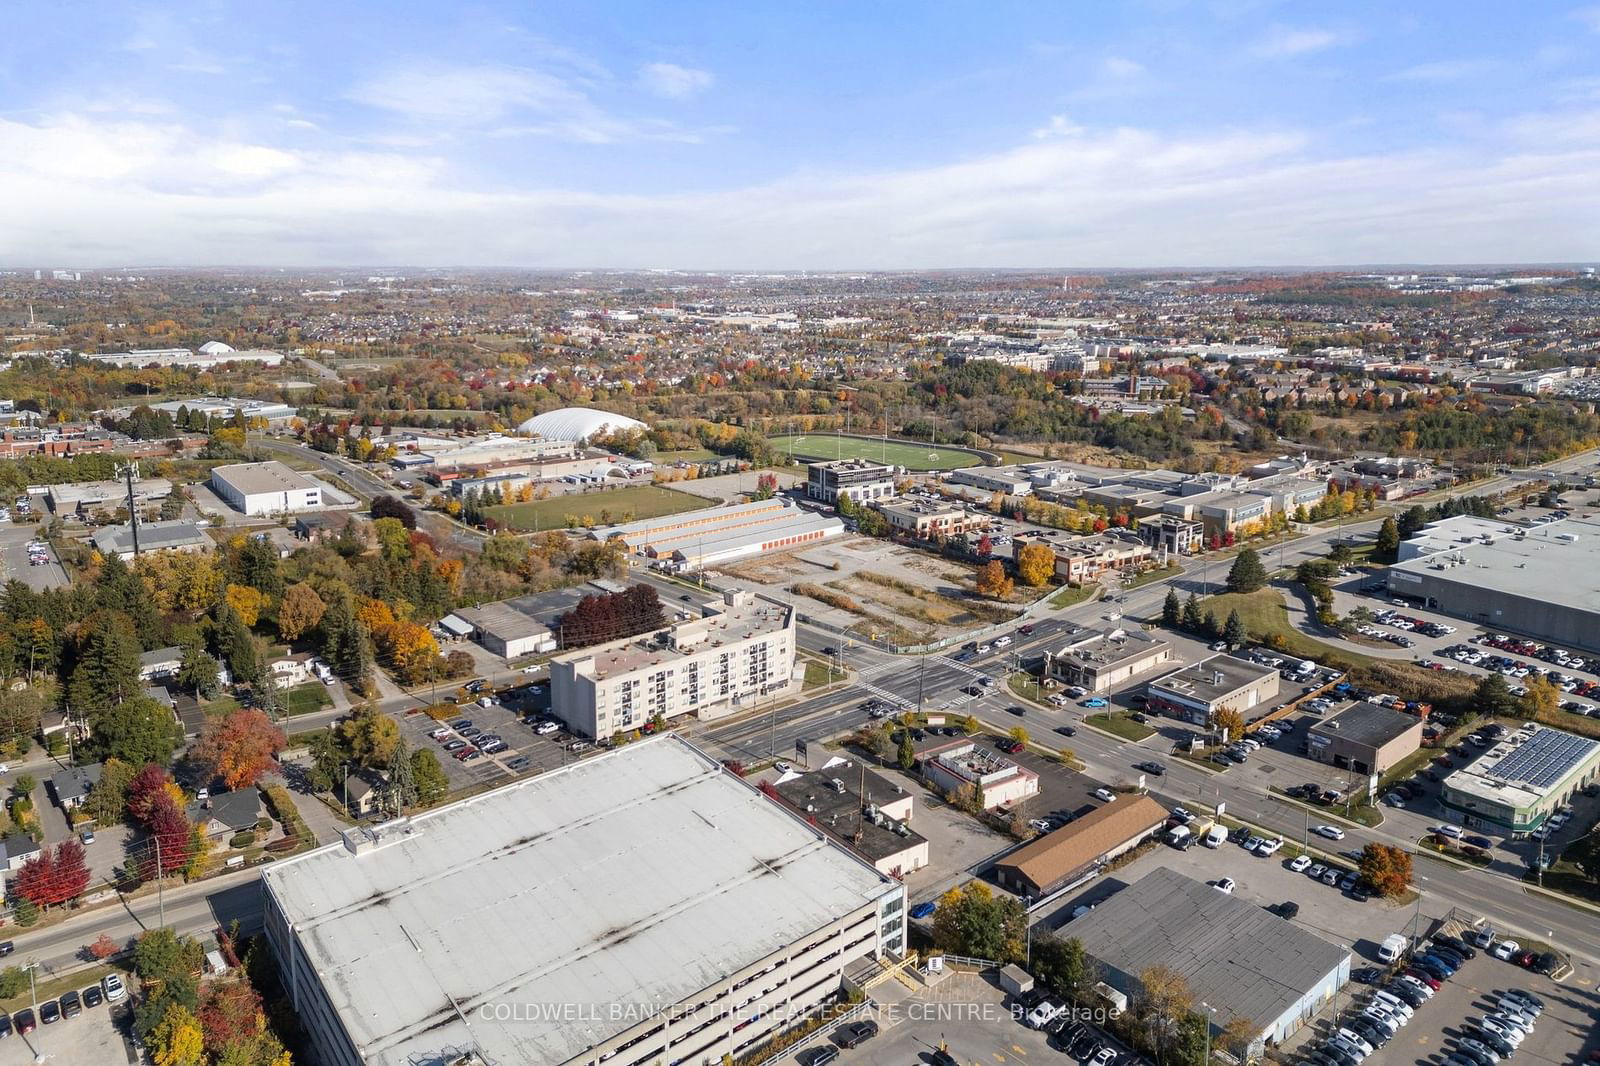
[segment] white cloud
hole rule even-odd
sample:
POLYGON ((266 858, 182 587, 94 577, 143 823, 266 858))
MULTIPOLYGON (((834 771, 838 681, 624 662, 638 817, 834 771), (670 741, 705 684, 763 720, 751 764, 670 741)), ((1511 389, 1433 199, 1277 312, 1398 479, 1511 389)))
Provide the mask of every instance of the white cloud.
POLYGON ((1340 34, 1328 29, 1276 27, 1253 46, 1252 53, 1261 58, 1286 58, 1319 52, 1343 43, 1345 38, 1340 34))
POLYGON ((962 266, 1059 267, 1579 260, 1600 243, 1600 111, 1524 117, 1447 148, 1362 155, 1340 154, 1300 132, 1242 130, 1161 134, 1135 129, 1082 129, 1064 117, 1043 127, 1056 133, 1011 149, 937 165, 859 173, 803 174, 737 187, 711 185, 682 194, 606 193, 541 184, 547 178, 467 173, 460 161, 407 150, 365 153, 305 151, 206 134, 178 123, 62 114, 32 122, 0 121, 0 210, 0 262, 342 264, 354 263, 859 268, 962 266))
POLYGON ((1114 78, 1130 78, 1137 77, 1143 74, 1145 70, 1143 65, 1133 60, 1118 56, 1113 56, 1105 58, 1101 65, 1103 72, 1107 75, 1114 78))
POLYGON ((670 63, 652 63, 641 67, 639 74, 640 83, 646 90, 658 96, 678 100, 691 98, 707 90, 714 81, 713 75, 706 71, 670 63))
POLYGON ((508 66, 435 67, 399 68, 362 82, 348 94, 351 99, 395 115, 427 133, 410 135, 418 143, 428 143, 448 137, 451 130, 476 129, 498 137, 548 137, 592 144, 606 144, 637 140, 701 141, 710 130, 686 130, 664 119, 627 117, 614 114, 593 100, 578 81, 540 70, 508 66))
POLYGON ((1483 76, 1493 70, 1495 65, 1489 61, 1468 59, 1439 61, 1415 65, 1387 76, 1384 80, 1429 83, 1443 83, 1483 76))
POLYGON ((1034 130, 1032 135, 1036 139, 1045 139, 1076 136, 1085 132, 1085 128, 1071 120, 1068 116, 1058 114, 1051 117, 1047 124, 1034 130))
POLYGON ((1592 32, 1600 33, 1600 4, 1576 9, 1571 12, 1572 17, 1577 19, 1589 28, 1592 32))

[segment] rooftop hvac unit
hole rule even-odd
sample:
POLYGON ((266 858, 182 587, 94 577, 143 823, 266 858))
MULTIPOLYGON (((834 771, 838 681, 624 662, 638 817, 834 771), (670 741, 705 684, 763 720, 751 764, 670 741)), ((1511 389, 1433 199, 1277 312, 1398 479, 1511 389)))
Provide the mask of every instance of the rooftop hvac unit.
POLYGON ((1220 686, 1223 681, 1224 677, 1223 673, 1221 671, 1213 672, 1212 679, 1212 684, 1220 686))
POLYGON ((833 778, 830 782, 831 789, 837 794, 844 794, 846 791, 845 783, 839 778, 833 778))

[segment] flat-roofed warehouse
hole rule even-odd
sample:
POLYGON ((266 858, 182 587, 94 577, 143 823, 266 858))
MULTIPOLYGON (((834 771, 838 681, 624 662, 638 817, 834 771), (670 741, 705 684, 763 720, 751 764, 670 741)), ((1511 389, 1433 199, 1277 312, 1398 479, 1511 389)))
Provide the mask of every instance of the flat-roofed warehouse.
POLYGON ((1035 900, 1078 881, 1105 863, 1131 849, 1163 828, 1170 813, 1149 796, 1124 795, 1060 828, 1043 835, 1004 856, 996 864, 996 877, 1004 887, 1035 900))
POLYGON ((1184 977, 1195 1001, 1216 1009, 1211 1025, 1219 1031, 1235 1015, 1250 1019, 1261 1043, 1280 1043, 1304 1024, 1350 979, 1350 952, 1259 906, 1163 867, 1154 869, 1068 925, 1065 933, 1079 940, 1087 954, 1104 968, 1107 983, 1133 998, 1140 994, 1139 975, 1158 964, 1184 977))
POLYGON ((1600 518, 1572 518, 1529 527, 1516 527, 1505 533, 1474 528, 1439 550, 1391 565, 1386 574, 1389 592, 1421 602, 1426 606, 1493 629, 1504 629, 1542 640, 1591 651, 1600 650, 1600 582, 1591 578, 1600 572, 1600 518))
POLYGON ((1307 754, 1312 759, 1365 774, 1381 774, 1421 747, 1423 724, 1421 717, 1362 701, 1324 721, 1314 723, 1308 731, 1307 754))
POLYGON ((1476 762, 1450 773, 1441 785, 1441 805, 1458 815, 1465 826, 1512 833, 1515 838, 1537 831, 1577 791, 1600 778, 1600 741, 1545 727, 1530 724, 1502 738, 1476 762))
POLYGON ((712 566, 771 551, 798 549, 844 533, 842 520, 797 507, 791 499, 774 498, 710 508, 594 529, 591 536, 603 542, 619 536, 629 549, 666 564, 696 568, 712 566))
POLYGON ((247 515, 286 513, 319 507, 322 503, 321 486, 277 460, 254 463, 231 464, 216 467, 211 471, 210 486, 231 506, 247 515))
POLYGON ((486 1062, 514 1064, 697 1064, 740 1056, 842 991, 844 973, 905 949, 905 888, 671 734, 637 743, 397 823, 346 831, 344 839, 264 870, 265 928, 281 966, 288 995, 322 1066, 397 1066, 448 1061, 447 1053, 472 1050, 486 1062))

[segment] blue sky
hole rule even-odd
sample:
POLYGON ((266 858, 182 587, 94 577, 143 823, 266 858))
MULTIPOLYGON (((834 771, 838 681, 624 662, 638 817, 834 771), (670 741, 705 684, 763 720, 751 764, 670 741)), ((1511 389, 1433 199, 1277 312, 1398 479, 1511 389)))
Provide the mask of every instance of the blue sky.
POLYGON ((0 261, 13 265, 109 266, 150 264, 594 266, 740 268, 1074 267, 1588 261, 1600 256, 1600 5, 1455 2, 1302 4, 1244 0, 1091 3, 331 3, 199 1, 185 4, 24 5, 11 11, 0 57, 0 261))

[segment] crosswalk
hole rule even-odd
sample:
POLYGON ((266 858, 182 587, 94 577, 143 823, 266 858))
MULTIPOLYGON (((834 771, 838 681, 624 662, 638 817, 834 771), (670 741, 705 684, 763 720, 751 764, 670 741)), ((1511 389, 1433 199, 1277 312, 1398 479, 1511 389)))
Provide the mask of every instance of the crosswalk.
POLYGON ((899 695, 863 679, 860 683, 861 687, 874 696, 899 710, 911 709, 915 706, 914 702, 899 695))

